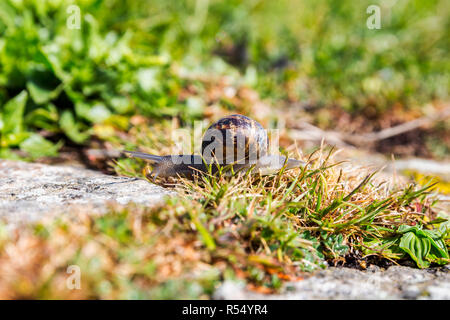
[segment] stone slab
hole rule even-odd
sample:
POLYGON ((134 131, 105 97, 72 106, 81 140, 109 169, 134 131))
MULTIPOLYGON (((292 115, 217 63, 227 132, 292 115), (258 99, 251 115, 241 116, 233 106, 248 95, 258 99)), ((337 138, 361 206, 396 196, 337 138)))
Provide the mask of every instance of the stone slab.
POLYGON ((0 219, 5 219, 8 223, 31 222, 36 221, 49 214, 56 213, 60 214, 78 211, 86 211, 94 213, 102 213, 108 210, 108 204, 113 203, 121 205, 125 205, 131 202, 147 206, 153 206, 162 203, 167 195, 175 195, 172 191, 163 188, 141 179, 106 175, 92 170, 71 166, 52 166, 43 164, 4 160, 0 160, 0 219))

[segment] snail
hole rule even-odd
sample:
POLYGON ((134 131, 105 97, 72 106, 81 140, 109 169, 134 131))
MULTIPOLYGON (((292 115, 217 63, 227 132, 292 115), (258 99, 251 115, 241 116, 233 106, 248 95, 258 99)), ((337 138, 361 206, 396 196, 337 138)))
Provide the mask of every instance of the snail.
POLYGON ((288 169, 296 168, 305 165, 303 161, 279 155, 268 155, 269 140, 266 131, 260 123, 243 115, 236 114, 221 118, 210 126, 205 133, 202 140, 202 155, 175 155, 159 156, 141 152, 123 151, 127 156, 148 160, 153 164, 153 171, 146 175, 154 180, 158 177, 164 178, 181 176, 191 178, 202 172, 208 172, 209 166, 213 173, 218 171, 217 163, 236 172, 249 169, 254 165, 254 170, 262 175, 274 174, 283 168, 288 169))

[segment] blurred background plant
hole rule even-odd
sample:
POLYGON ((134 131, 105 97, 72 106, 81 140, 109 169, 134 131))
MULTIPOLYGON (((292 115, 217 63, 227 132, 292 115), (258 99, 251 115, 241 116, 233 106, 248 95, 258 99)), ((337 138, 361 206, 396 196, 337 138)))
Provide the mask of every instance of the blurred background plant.
MULTIPOLYGON (((216 77, 231 79, 236 86, 249 88, 277 107, 301 108, 312 115, 312 121, 321 128, 335 128, 337 119, 349 115, 353 122, 357 118, 365 119, 356 130, 382 129, 386 115, 401 122, 427 113, 429 106, 448 100, 450 62, 448 58, 450 21, 450 3, 443 0, 357 1, 237 1, 198 0, 170 1, 154 0, 150 1, 84 0, 70 2, 61 0, 2 0, 0 6, 0 157, 35 159, 44 156, 55 156, 63 146, 87 144, 94 137, 102 139, 109 136, 109 130, 129 130, 131 116, 138 114, 154 120, 176 116, 183 122, 204 117, 211 104, 205 97, 204 87, 216 77), (381 7, 381 30, 369 30, 366 26, 366 9, 371 3, 381 7), (72 3, 80 8, 80 29, 68 28, 67 21, 72 13, 67 10, 72 3)), ((427 137, 421 148, 430 148, 438 156, 448 156, 448 122, 443 122, 427 137)), ((225 109, 236 109, 235 105, 222 96, 218 104, 225 109)))

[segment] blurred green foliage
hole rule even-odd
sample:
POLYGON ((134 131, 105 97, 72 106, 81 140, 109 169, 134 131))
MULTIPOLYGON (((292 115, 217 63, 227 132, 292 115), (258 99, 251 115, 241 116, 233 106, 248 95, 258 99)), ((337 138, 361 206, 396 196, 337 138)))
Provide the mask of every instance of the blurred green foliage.
POLYGON ((10 150, 17 147, 29 154, 31 158, 55 155, 65 139, 78 144, 84 143, 93 133, 92 124, 108 121, 126 129, 129 116, 136 113, 151 117, 179 115, 185 119, 199 117, 204 106, 179 100, 179 94, 187 80, 182 74, 199 72, 218 74, 232 74, 259 91, 264 98, 286 99, 317 106, 339 106, 350 112, 357 112, 369 107, 378 112, 386 112, 395 102, 411 107, 436 99, 448 99, 450 62, 448 58, 450 21, 450 3, 444 0, 352 1, 315 0, 301 1, 249 1, 185 0, 181 1, 149 0, 126 1, 114 0, 1 0, 0 9, 0 157, 15 157, 10 150), (370 30, 366 27, 367 7, 377 3, 381 9, 381 30, 370 30), (81 9, 80 29, 68 28, 68 20, 74 13, 68 8, 74 3, 81 9), (43 136, 53 137, 51 142, 43 136))

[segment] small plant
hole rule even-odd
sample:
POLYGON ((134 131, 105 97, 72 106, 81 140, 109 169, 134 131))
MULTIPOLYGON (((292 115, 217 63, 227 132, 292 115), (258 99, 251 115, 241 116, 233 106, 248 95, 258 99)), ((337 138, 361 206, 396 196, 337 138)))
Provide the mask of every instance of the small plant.
POLYGON ((423 230, 421 226, 412 226, 402 225, 398 228, 397 232, 403 235, 399 238, 399 248, 406 252, 416 263, 418 267, 423 268, 429 267, 431 263, 446 264, 450 262, 449 254, 444 239, 448 238, 449 230, 445 224, 442 224, 440 229, 428 230, 423 230))

